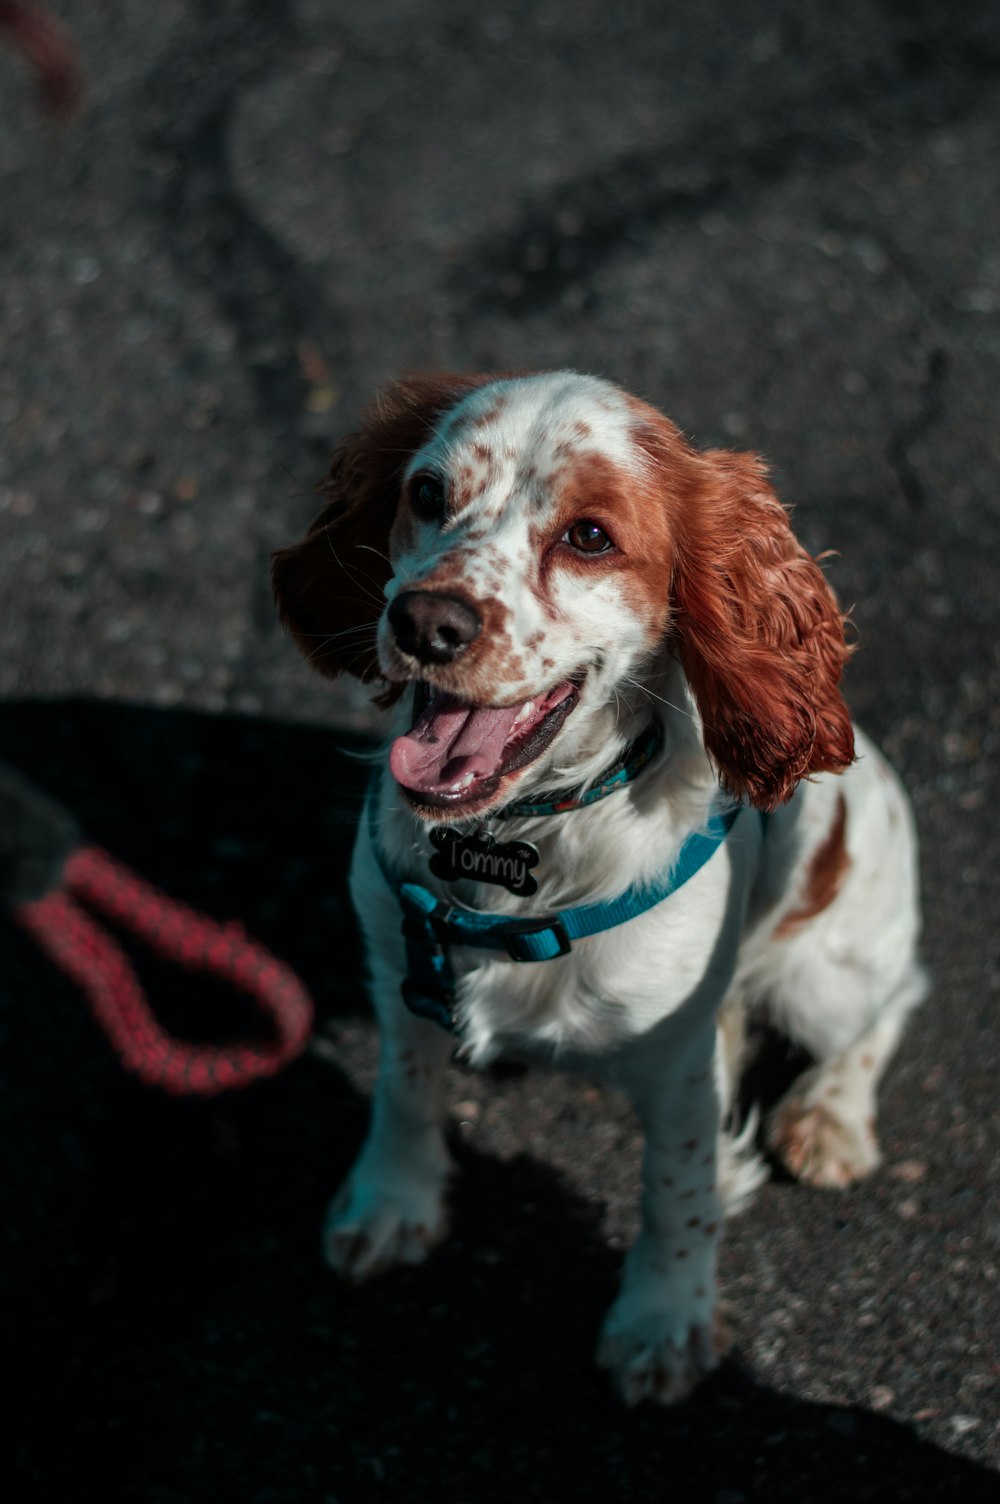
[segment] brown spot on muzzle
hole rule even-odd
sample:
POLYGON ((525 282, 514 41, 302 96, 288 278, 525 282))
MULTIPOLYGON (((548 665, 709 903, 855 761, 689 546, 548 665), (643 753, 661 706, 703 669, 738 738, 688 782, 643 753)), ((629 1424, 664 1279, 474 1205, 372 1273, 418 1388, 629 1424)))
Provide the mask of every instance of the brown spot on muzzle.
POLYGON ((480 630, 459 658, 434 670, 430 677, 438 687, 465 699, 484 704, 495 703, 504 686, 522 675, 521 658, 516 655, 509 627, 511 609, 496 595, 479 597, 470 589, 468 581, 452 556, 415 585, 408 584, 407 588, 452 597, 468 606, 481 622, 480 630))

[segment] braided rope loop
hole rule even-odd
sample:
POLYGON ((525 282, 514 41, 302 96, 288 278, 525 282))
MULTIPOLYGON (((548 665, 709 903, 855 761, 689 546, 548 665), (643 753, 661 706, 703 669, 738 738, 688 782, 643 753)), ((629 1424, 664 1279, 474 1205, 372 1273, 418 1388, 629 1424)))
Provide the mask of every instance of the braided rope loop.
POLYGON ((98 847, 82 847, 72 853, 64 869, 64 887, 15 910, 18 921, 59 968, 80 987, 126 1069, 148 1084, 175 1094, 213 1095, 274 1074, 303 1051, 310 1035, 314 1010, 310 997, 293 972, 247 935, 238 923, 222 924, 163 893, 98 847), (165 1031, 154 1015, 128 957, 116 940, 74 901, 74 894, 141 939, 155 954, 186 969, 212 973, 253 998, 272 1026, 274 1040, 257 1044, 197 1045, 178 1040, 165 1031))

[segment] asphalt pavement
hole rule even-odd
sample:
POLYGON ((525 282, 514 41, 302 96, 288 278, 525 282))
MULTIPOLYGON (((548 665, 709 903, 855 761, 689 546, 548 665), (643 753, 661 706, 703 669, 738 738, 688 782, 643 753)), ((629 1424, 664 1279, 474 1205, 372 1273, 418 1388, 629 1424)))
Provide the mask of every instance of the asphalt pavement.
MULTIPOLYGON (((210 1103, 161 1098, 125 1078, 75 992, 13 925, 0 928, 5 1273, 16 1398, 5 1456, 11 1499, 322 1504, 358 1499, 791 1501, 996 1499, 1000 1493, 1000 1160, 997 894, 1000 293, 1000 11, 935 3, 611 4, 577 0, 220 3, 59 0, 89 78, 85 110, 61 127, 40 118, 22 58, 0 49, 0 756, 70 808, 87 832, 185 900, 242 922, 296 968, 317 998, 319 1028, 309 1053, 277 1080, 210 1103), (620 1410, 590 1357, 634 1218, 639 1138, 624 1104, 586 1084, 515 1071, 453 1078, 454 1141, 462 1164, 453 1241, 426 1267, 350 1292, 321 1267, 318 1231, 325 1203, 363 1135, 376 1047, 343 880, 374 717, 363 693, 314 678, 275 624, 266 561, 305 526, 328 452, 381 380, 426 365, 466 370, 571 366, 608 376, 663 408, 700 443, 762 451, 811 551, 836 550, 828 573, 858 626, 847 697, 909 785, 921 830, 930 993, 881 1091, 882 1170, 844 1195, 807 1191, 776 1176, 727 1234, 720 1269, 735 1339, 725 1367, 679 1410, 620 1410)), ((240 1005, 155 963, 141 973, 170 1026, 193 1035, 243 1027, 240 1005)))

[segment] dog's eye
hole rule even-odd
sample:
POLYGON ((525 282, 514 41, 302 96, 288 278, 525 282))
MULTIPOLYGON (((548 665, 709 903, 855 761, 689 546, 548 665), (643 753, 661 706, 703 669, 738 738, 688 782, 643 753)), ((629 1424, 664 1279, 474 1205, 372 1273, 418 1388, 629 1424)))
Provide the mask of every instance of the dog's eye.
POLYGON ((578 552, 593 554, 606 552, 613 546, 606 532, 597 524, 585 518, 573 524, 564 535, 564 541, 578 552))
POLYGON ((422 474, 415 477, 411 483, 410 492, 411 505, 417 516, 424 520, 437 521, 443 517, 446 501, 445 488, 441 479, 431 474, 422 474))

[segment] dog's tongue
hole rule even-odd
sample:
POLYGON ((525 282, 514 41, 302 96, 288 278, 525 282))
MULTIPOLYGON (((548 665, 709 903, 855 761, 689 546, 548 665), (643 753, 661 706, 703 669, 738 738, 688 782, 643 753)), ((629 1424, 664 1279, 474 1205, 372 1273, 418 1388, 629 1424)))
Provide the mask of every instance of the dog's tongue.
POLYGON ((438 694, 420 714, 409 732, 395 740, 390 751, 390 769, 393 777, 404 787, 418 792, 439 793, 451 791, 467 775, 489 775, 497 771, 504 748, 520 710, 519 706, 496 708, 470 706, 450 695, 438 694))

